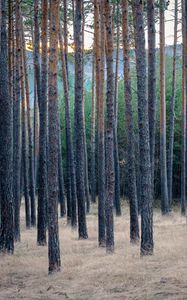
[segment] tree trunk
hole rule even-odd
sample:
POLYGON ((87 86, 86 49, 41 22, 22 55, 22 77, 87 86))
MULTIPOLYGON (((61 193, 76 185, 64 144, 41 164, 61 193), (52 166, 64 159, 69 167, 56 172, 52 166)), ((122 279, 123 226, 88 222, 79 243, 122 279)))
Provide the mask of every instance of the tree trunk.
POLYGON ((86 200, 85 195, 85 160, 84 153, 85 155, 84 142, 84 126, 83 111, 84 111, 83 107, 84 103, 83 98, 83 66, 82 57, 83 59, 82 52, 82 22, 83 18, 82 13, 82 5, 80 0, 75 0, 76 5, 75 20, 74 28, 75 32, 74 31, 75 41, 75 133, 76 155, 76 167, 77 189, 78 211, 79 237, 81 239, 88 239, 86 220, 85 204, 86 200))
POLYGON ((161 181, 161 210, 163 215, 167 214, 169 213, 168 198, 167 172, 166 157, 166 108, 165 87, 165 22, 165 0, 160 0, 160 159, 161 181))
POLYGON ((105 1, 104 9, 104 13, 103 17, 105 18, 106 38, 106 52, 107 74, 107 97, 106 101, 107 105, 106 126, 106 206, 105 204, 106 210, 106 248, 107 252, 114 252, 114 230, 113 225, 114 227, 113 214, 113 202, 115 190, 115 180, 114 157, 114 135, 113 137, 114 129, 114 119, 115 121, 114 112, 114 85, 113 62, 113 49, 112 14, 111 5, 110 1, 105 1))
POLYGON ((20 106, 21 94, 20 65, 21 61, 20 44, 20 32, 19 23, 20 25, 19 16, 19 1, 16 1, 15 13, 16 17, 15 27, 16 31, 16 48, 14 56, 15 76, 14 74, 15 82, 15 93, 13 109, 13 122, 14 126, 13 131, 13 138, 14 142, 13 149, 13 187, 14 207, 14 237, 15 241, 20 241, 20 207, 21 193, 20 188, 21 166, 21 113, 20 106))
POLYGON ((104 130, 104 69, 105 47, 105 26, 102 14, 103 14, 103 3, 101 2, 99 6, 99 0, 94 0, 94 16, 95 44, 96 66, 96 102, 97 120, 98 124, 97 128, 98 132, 98 242, 101 247, 105 246, 105 146, 104 135, 105 137, 104 130))
POLYGON ((182 62, 183 60, 182 67, 182 131, 182 140, 181 145, 182 143, 181 158, 181 215, 186 215, 186 135, 186 119, 187 109, 186 111, 187 105, 186 99, 187 95, 187 77, 186 79, 187 74, 186 72, 187 68, 186 61, 187 63, 186 54, 187 56, 187 51, 186 47, 187 43, 187 39, 186 34, 187 34, 186 21, 186 13, 185 8, 186 8, 185 4, 185 0, 182 0, 182 29, 183 47, 182 62))
MULTIPOLYGON (((38 245, 46 245, 46 236, 47 218, 46 214, 47 214, 46 208, 48 200, 47 167, 47 68, 48 54, 47 49, 48 37, 47 33, 48 25, 48 0, 42 0, 42 20, 41 31, 42 29, 41 36, 42 47, 41 58, 41 91, 39 87, 37 92, 40 92, 38 99, 39 101, 39 113, 40 117, 39 120, 40 124, 39 129, 39 155, 38 178, 38 212, 37 235, 37 241, 38 245)), ((40 77, 38 74, 39 71, 37 67, 35 69, 35 76, 39 81, 40 77)), ((36 21, 35 28, 38 26, 36 21)), ((38 64, 36 62, 36 67, 38 64)), ((39 85, 40 87, 40 81, 39 85)))
POLYGON ((90 201, 89 186, 88 169, 88 162, 87 145, 86 133, 85 122, 85 112, 84 107, 85 109, 84 89, 84 31, 85 23, 84 8, 84 4, 82 0, 82 4, 81 6, 83 19, 82 26, 82 53, 83 73, 83 82, 82 80, 83 88, 83 113, 84 131, 84 136, 83 134, 84 142, 84 150, 85 168, 85 190, 86 204, 86 208, 88 214, 90 210, 90 201))
POLYGON ((156 44, 156 39, 155 18, 155 0, 148 0, 147 5, 147 19, 148 25, 147 23, 148 29, 148 98, 149 120, 149 129, 150 145, 150 149, 151 171, 152 179, 153 195, 153 199, 154 197, 154 172, 155 158, 154 160, 155 154, 155 129, 156 107, 156 44))
POLYGON ((137 82, 138 104, 138 114, 139 136, 139 153, 140 157, 141 197, 141 255, 149 255, 153 254, 153 212, 152 201, 153 203, 152 194, 151 171, 150 155, 149 132, 148 104, 148 102, 146 95, 146 57, 145 44, 144 21, 143 16, 142 5, 140 0, 134 1, 132 6, 133 10, 133 15, 135 27, 135 38, 136 60, 137 82))
POLYGON ((114 202, 116 210, 116 214, 117 216, 121 216, 121 211, 120 192, 120 170, 119 161, 118 142, 118 81, 119 61, 119 56, 120 36, 120 24, 119 5, 119 0, 117 2, 117 35, 116 56, 115 75, 115 81, 114 100, 114 114, 115 118, 114 131, 114 155, 115 175, 115 195, 114 202))
POLYGON ((60 212, 60 216, 63 217, 66 215, 65 195, 64 186, 64 181, 63 168, 62 153, 61 136, 61 129, 60 112, 60 108, 59 111, 58 117, 59 129, 59 145, 58 164, 58 168, 59 186, 59 194, 60 212))
MULTIPOLYGON (((33 40, 34 44, 33 58, 34 64, 34 110, 34 138, 35 136, 34 143, 34 175, 37 180, 39 178, 37 177, 36 176, 37 172, 36 167, 36 148, 37 140, 36 142, 37 130, 37 105, 37 101, 39 106, 41 91, 41 85, 40 66, 39 55, 40 41, 39 22, 39 0, 34 0, 34 36, 33 40)), ((38 181, 36 185, 37 187, 38 183, 38 181)))
POLYGON ((67 25, 68 27, 67 16, 67 0, 63 0, 63 21, 64 21, 63 23, 64 27, 63 25, 64 43, 64 48, 65 62, 66 66, 67 78, 68 80, 68 29, 67 25))
POLYGON ((60 251, 59 239, 58 216, 58 166, 59 144, 59 133, 58 110, 58 97, 57 76, 58 54, 58 45, 59 23, 59 0, 50 2, 50 41, 49 64, 48 96, 49 105, 48 106, 49 137, 48 158, 48 235, 49 233, 48 242, 49 271, 49 274, 59 271, 61 266, 60 251))
POLYGON ((65 66, 65 58, 62 36, 61 31, 60 29, 59 34, 60 53, 61 55, 62 73, 64 90, 65 112, 66 131, 67 155, 67 172, 68 182, 70 182, 71 202, 71 223, 72 227, 76 227, 77 225, 77 198, 76 181, 75 166, 74 157, 74 153, 72 137, 71 121, 70 112, 70 105, 69 92, 68 81, 67 72, 65 66))
POLYGON ((129 54, 130 48, 128 26, 129 25, 128 18, 128 0, 123 0, 122 3, 123 23, 122 21, 123 27, 123 38, 124 60, 124 86, 125 106, 126 108, 125 113, 126 117, 127 139, 128 165, 128 192, 130 207, 130 238, 133 243, 139 241, 139 232, 138 213, 137 192, 136 179, 135 156, 135 150, 133 120, 132 103, 131 82, 130 67, 129 54))
POLYGON ((6 12, 6 0, 1 0, 1 26, 0 30, 1 36, 0 63, 1 66, 0 71, 0 137, 0 163, 1 167, 0 172, 0 191, 1 213, 0 243, 0 252, 4 252, 9 254, 13 254, 14 250, 14 241, 13 218, 13 172, 13 129, 13 112, 12 99, 9 93, 8 84, 8 59, 7 55, 8 51, 7 46, 7 34, 6 23, 7 19, 6 12))

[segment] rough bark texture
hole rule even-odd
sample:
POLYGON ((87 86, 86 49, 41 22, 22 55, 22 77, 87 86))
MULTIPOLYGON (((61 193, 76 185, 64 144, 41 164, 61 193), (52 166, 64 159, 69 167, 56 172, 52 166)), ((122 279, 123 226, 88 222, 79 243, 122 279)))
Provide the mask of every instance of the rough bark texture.
POLYGON ((88 161, 87 144, 86 132, 85 121, 85 113, 84 108, 85 104, 84 93, 84 30, 85 24, 84 7, 84 3, 82 0, 81 10, 82 8, 82 61, 83 67, 82 65, 83 71, 83 82, 82 80, 83 88, 83 113, 84 131, 83 137, 84 139, 84 152, 85 168, 85 172, 84 170, 85 176, 85 188, 86 206, 86 210, 88 214, 90 210, 90 199, 89 186, 88 169, 88 161))
POLYGON ((128 168, 128 192, 130 207, 130 236, 131 242, 137 242, 139 239, 139 235, 138 212, 137 193, 136 180, 135 157, 135 152, 134 147, 135 149, 134 136, 133 119, 132 104, 131 81, 130 69, 129 52, 130 48, 129 47, 129 39, 128 26, 129 22, 128 21, 128 0, 122 0, 123 28, 123 38, 124 60, 124 87, 125 105, 126 109, 125 112, 126 120, 127 136, 128 168))
POLYGON ((106 52, 107 74, 107 97, 106 101, 107 105, 106 126, 106 205, 105 203, 106 211, 106 248, 107 252, 114 252, 114 232, 113 209, 113 202, 115 190, 115 180, 114 157, 114 139, 113 135, 114 131, 114 85, 113 62, 113 43, 112 20, 112 14, 111 5, 110 1, 105 1, 104 7, 105 9, 103 17, 105 18, 106 36, 106 52))
POLYGON ((152 179, 153 193, 153 198, 154 196, 154 170, 155 158, 154 160, 155 154, 155 130, 156 108, 156 39, 155 18, 155 0, 148 0, 147 3, 147 15, 148 37, 148 98, 149 120, 149 127, 150 145, 150 149, 151 171, 152 179))
POLYGON ((165 22, 165 0, 160 0, 160 159, 161 181, 161 208, 162 214, 168 214, 169 210, 168 201, 168 195, 167 174, 166 149, 166 108, 165 87, 165 22))
POLYGON ((15 61, 14 66, 15 64, 15 94, 13 108, 13 122, 14 126, 13 131, 14 149, 13 154, 13 185, 14 207, 14 237, 15 241, 20 241, 20 205, 21 197, 20 188, 21 166, 21 111, 20 107, 21 93, 20 66, 21 59, 20 42, 20 34, 19 23, 20 25, 19 16, 19 1, 16 1, 15 13, 16 17, 15 30, 16 28, 16 42, 15 61))
POLYGON ((66 132, 67 154, 67 165, 68 163, 67 172, 68 182, 70 182, 71 204, 71 223, 72 227, 76 227, 77 223, 77 198, 76 181, 75 166, 74 157, 74 153, 72 137, 71 121, 70 114, 70 102, 69 95, 68 80, 66 67, 65 62, 65 54, 63 50, 64 49, 61 31, 59 31, 59 38, 60 50, 61 58, 62 70, 63 84, 64 90, 65 112, 66 132))
POLYGON ((84 126, 83 111, 84 111, 83 107, 84 103, 83 98, 83 79, 82 46, 82 17, 83 19, 82 12, 82 1, 76 0, 75 2, 76 6, 75 19, 74 33, 75 41, 75 133, 76 155, 76 167, 77 189, 78 211, 79 239, 88 239, 86 220, 85 204, 86 200, 85 195, 85 160, 84 156, 85 152, 84 145, 84 126))
POLYGON ((65 198, 64 181, 63 169, 62 152, 61 135, 60 112, 60 108, 59 110, 58 118, 59 128, 59 138, 58 145, 59 143, 58 165, 58 169, 59 187, 59 194, 60 212, 60 216, 63 217, 66 215, 66 209, 65 198))
POLYGON ((181 145, 182 143, 181 156, 181 215, 185 215, 186 213, 186 135, 187 137, 186 130, 186 119, 187 109, 186 111, 187 103, 187 80, 186 76, 187 76, 186 72, 187 68, 186 62, 187 62, 186 58, 187 52, 186 46, 187 44, 187 40, 186 33, 187 35, 186 20, 186 13, 185 9, 186 7, 185 0, 182 0, 182 27, 183 47, 183 52, 182 59, 183 63, 182 70, 182 90, 183 88, 182 95, 182 132, 181 136, 182 138, 181 145))
POLYGON ((150 155, 149 132, 148 105, 148 101, 146 95, 146 62, 145 41, 144 24, 142 6, 142 1, 138 0, 134 1, 132 6, 133 10, 133 15, 135 27, 135 37, 136 59, 137 81, 138 105, 138 114, 139 136, 139 149, 140 161, 141 193, 141 255, 151 255, 153 252, 153 219, 152 194, 151 171, 150 155))
MULTIPOLYGON (((33 142, 34 148, 34 171, 35 179, 38 179, 37 174, 37 146, 38 142, 37 137, 37 108, 40 100, 41 94, 41 84, 40 67, 40 63, 39 59, 40 53, 39 55, 40 43, 39 20, 39 2, 38 0, 34 0, 34 32, 33 36, 34 48, 33 52, 34 72, 34 131, 34 138, 33 142)), ((36 189, 38 186, 38 182, 36 182, 36 189)))
POLYGON ((117 1, 117 8, 116 6, 117 12, 117 19, 116 40, 117 38, 116 47, 116 55, 115 74, 115 79, 114 98, 114 115, 115 119, 114 128, 114 155, 115 175, 115 193, 114 202, 117 216, 121 216, 121 211, 120 192, 120 171, 119 160, 118 141, 118 80, 119 60, 119 56, 120 36, 120 20, 119 5, 119 1, 117 1))
POLYGON ((1 214, 0 241, 0 252, 4 252, 9 254, 13 254, 14 250, 14 241, 13 218, 13 175, 12 173, 13 167, 13 113, 12 100, 9 93, 8 86, 8 60, 7 53, 8 55, 7 42, 7 32, 6 23, 7 19, 6 12, 6 1, 2 0, 1 3, 1 26, 0 30, 1 34, 0 65, 1 66, 0 71, 0 192, 1 214))
POLYGON ((67 4, 68 6, 67 0, 63 0, 63 27, 64 45, 64 49, 65 61, 66 67, 67 77, 68 79, 68 29, 67 12, 67 4))
POLYGON ((95 41, 96 68, 96 105, 97 117, 98 127, 97 125, 98 134, 97 139, 98 137, 98 242, 101 247, 105 246, 105 143, 104 136, 105 138, 104 129, 104 74, 105 42, 104 44, 105 38, 105 27, 104 20, 102 15, 103 11, 103 3, 100 3, 100 6, 98 0, 94 0, 94 19, 95 41))
POLYGON ((48 103, 49 101, 48 110, 49 132, 48 162, 48 232, 49 236, 48 241, 49 272, 52 273, 60 270, 61 265, 59 240, 58 217, 58 166, 59 144, 59 134, 58 111, 58 99, 57 76, 58 48, 59 21, 59 0, 54 0, 50 2, 50 42, 49 65, 48 95, 48 103))
MULTIPOLYGON (((40 124, 39 135, 39 155, 38 176, 38 213, 37 236, 37 243, 40 245, 46 245, 46 230, 47 224, 46 213, 46 207, 48 199, 47 176, 47 59, 47 45, 48 37, 47 33, 48 23, 48 0, 42 0, 42 20, 41 31, 42 29, 41 36, 42 47, 41 58, 41 91, 39 87, 37 91, 41 93, 38 98, 39 102, 39 113, 40 117, 39 120, 40 124)), ((39 68, 35 67, 35 77, 39 80, 37 72, 39 68)), ((35 29, 37 26, 36 22, 35 29)))

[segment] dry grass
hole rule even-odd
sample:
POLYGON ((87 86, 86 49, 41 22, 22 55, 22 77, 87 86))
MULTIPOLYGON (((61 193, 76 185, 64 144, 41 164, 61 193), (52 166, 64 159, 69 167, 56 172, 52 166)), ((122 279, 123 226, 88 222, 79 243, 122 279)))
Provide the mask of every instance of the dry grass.
POLYGON ((76 232, 72 232, 70 228, 66 226, 65 220, 60 219, 60 232, 62 263, 62 272, 51 276, 47 276, 47 269, 48 265, 47 256, 47 247, 40 247, 36 246, 36 230, 32 230, 26 231, 24 227, 24 220, 22 212, 22 242, 15 247, 15 255, 11 257, 4 256, 0 256, 0 299, 6 300, 11 299, 38 299, 42 300, 69 299, 95 300, 100 299, 147 299, 151 300, 172 299, 187 299, 187 226, 185 218, 181 218, 179 212, 175 212, 171 217, 161 217, 159 212, 155 212, 154 223, 155 255, 151 257, 140 258, 139 253, 139 246, 132 246, 129 242, 129 218, 127 209, 125 207, 123 216, 115 220, 115 234, 116 250, 114 255, 106 255, 105 250, 97 248, 97 223, 96 208, 94 207, 88 218, 89 239, 85 241, 78 241, 76 232))

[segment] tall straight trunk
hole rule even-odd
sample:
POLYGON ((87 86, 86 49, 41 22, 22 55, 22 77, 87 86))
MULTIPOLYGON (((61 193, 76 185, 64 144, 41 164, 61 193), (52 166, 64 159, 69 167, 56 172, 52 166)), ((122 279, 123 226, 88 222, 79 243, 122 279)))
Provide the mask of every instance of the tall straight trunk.
MULTIPOLYGON (((66 149, 67 157, 67 174, 66 178, 67 178, 66 182, 67 206, 67 223, 70 224, 72 219, 72 189, 71 184, 73 179, 71 177, 71 160, 70 155, 71 157, 69 146, 69 138, 70 140, 69 134, 69 130, 68 126, 70 125, 71 127, 70 120, 70 111, 69 113, 65 113, 66 131, 66 141, 67 145, 66 149)), ((60 24, 59 36, 59 40, 61 51, 61 65, 62 63, 62 56, 63 54, 65 60, 64 62, 64 66, 66 69, 66 75, 67 85, 68 86, 64 88, 64 96, 66 97, 65 90, 65 88, 67 89, 66 93, 68 93, 68 100, 69 102, 69 91, 68 70, 68 41, 67 22, 67 0, 63 0, 64 17, 63 24, 64 37, 64 41, 63 43, 61 26, 60 24)), ((67 109, 67 102, 66 104, 67 99, 65 98, 65 109, 67 109)), ((63 84, 64 82, 64 75, 63 77, 63 84)), ((69 107, 69 103, 68 102, 68 107, 69 107)))
MULTIPOLYGON (((47 48, 48 38, 48 0, 42 0, 42 14, 41 37, 42 46, 41 55, 41 85, 39 101, 39 116, 40 116, 39 120, 40 124, 39 129, 39 154, 38 177, 38 211, 37 234, 37 243, 40 245, 46 245, 46 236, 47 218, 46 214, 47 214, 46 208, 48 200, 47 167, 47 106, 47 72, 48 52, 47 48)), ((36 68, 34 73, 38 72, 38 68, 36 68)), ((39 75, 35 74, 35 79, 39 75)), ((35 26, 37 28, 37 22, 35 26)))
POLYGON ((20 32, 19 23, 20 25, 19 16, 19 0, 16 1, 15 11, 16 21, 15 20, 16 40, 16 44, 14 56, 14 63, 15 71, 14 69, 15 87, 15 93, 13 107, 13 122, 14 126, 13 131, 13 142, 14 140, 13 149, 13 186, 14 208, 14 237, 15 241, 20 241, 20 207, 21 193, 20 188, 21 166, 21 111, 20 106, 21 94, 20 65, 21 61, 20 48, 20 32))
MULTIPOLYGON (((25 210, 26 228, 29 229, 31 225, 31 208, 29 194, 29 189, 28 168, 28 161, 27 140, 27 133, 26 110, 27 109, 26 104, 25 94, 24 77, 24 68, 23 64, 24 64, 23 60, 22 41, 22 36, 20 39, 21 59, 20 69, 21 81, 21 103, 22 113, 21 111, 22 117, 21 125, 22 131, 22 172, 21 176, 23 176, 23 180, 25 204, 25 210)), ((19 19, 21 23, 21 15, 19 12, 19 19)))
POLYGON ((145 42, 144 21, 143 17, 142 4, 140 0, 134 1, 132 6, 133 10, 133 15, 135 27, 135 38, 136 60, 137 82, 138 106, 138 114, 139 136, 139 154, 140 158, 141 198, 141 255, 149 255, 153 254, 153 202, 152 193, 151 170, 150 154, 149 131, 148 102, 146 95, 146 59, 145 42))
POLYGON ((103 2, 99 3, 99 0, 94 0, 94 18, 95 44, 96 66, 96 108, 97 114, 98 146, 98 242, 101 247, 105 246, 106 237, 105 232, 105 171, 105 148, 104 117, 104 70, 105 48, 105 26, 102 14, 103 14, 103 2))
POLYGON ((95 48, 94 46, 92 61, 92 110, 91 133, 91 165, 90 163, 91 171, 90 185, 91 187, 91 199, 92 203, 96 203, 96 151, 95 153, 96 147, 96 134, 95 136, 96 130, 96 106, 95 87, 95 48))
POLYGON ((59 23, 59 0, 50 2, 50 41, 49 64, 49 69, 48 92, 48 103, 49 101, 48 110, 49 131, 49 135, 48 142, 49 140, 48 154, 48 236, 48 247, 49 269, 49 274, 55 272, 60 271, 61 264, 60 253, 59 237, 58 218, 58 186, 59 188, 58 179, 58 166, 59 144, 59 133, 58 110, 58 88, 57 84, 58 56, 58 45, 59 23))
POLYGON ((173 62, 172 83, 172 94, 170 102, 170 118, 169 139, 168 160, 168 198, 169 210, 171 210, 172 200, 173 174, 173 157, 174 137, 175 117, 175 109, 176 89, 176 58, 177 44, 178 24, 178 0, 175 0, 175 14, 174 29, 174 33, 173 54, 173 62))
POLYGON ((114 202, 117 216, 121 216, 121 211, 120 192, 120 171, 119 160, 118 141, 118 82, 119 62, 119 56, 120 36, 120 18, 119 5, 119 1, 117 1, 117 29, 116 36, 117 40, 116 49, 116 55, 115 74, 115 80, 114 99, 114 114, 115 118, 114 133, 114 154, 115 174, 115 193, 114 202))
POLYGON ((148 37, 148 98, 149 120, 149 127, 150 145, 150 149, 151 171, 152 179, 153 193, 153 198, 154 196, 154 172, 155 158, 154 160, 155 154, 155 129, 156 107, 156 39, 155 18, 155 0, 148 0, 147 5, 147 15, 148 37))
POLYGON ((61 56, 62 72, 63 82, 64 92, 65 110, 66 132, 67 154, 67 165, 68 163, 67 172, 68 182, 70 182, 71 202, 71 223, 72 227, 76 227, 77 223, 77 198, 76 181, 75 166, 74 157, 74 153, 72 137, 71 121, 70 112, 70 102, 69 95, 68 80, 66 66, 65 61, 65 57, 62 37, 61 30, 59 30, 59 36, 60 52, 61 56))
POLYGON ((13 51, 14 37, 13 20, 13 1, 11 0, 9 1, 8 2, 8 68, 9 86, 9 94, 11 98, 12 100, 13 98, 13 51))
POLYGON ((133 121, 132 103, 131 80, 130 67, 129 50, 130 52, 129 43, 129 39, 128 24, 129 26, 128 17, 128 0, 123 0, 122 3, 123 23, 122 21, 123 31, 123 39, 124 61, 124 87, 125 105, 126 109, 125 112, 126 120, 127 136, 128 168, 128 192, 130 207, 130 236, 131 242, 137 242, 139 239, 139 232, 138 213, 137 192, 136 179, 135 156, 134 128, 133 121))
POLYGON ((83 114, 84 110, 83 107, 84 103, 83 98, 83 65, 82 58, 83 60, 82 49, 82 22, 83 18, 82 13, 82 1, 78 0, 75 1, 76 5, 74 30, 75 44, 75 114, 74 112, 75 118, 75 128, 76 160, 76 169, 77 189, 78 211, 79 239, 88 239, 86 220, 85 201, 86 203, 85 192, 85 160, 84 153, 85 155, 84 140, 84 123, 83 114))
POLYGON ((62 150, 61 137, 61 133, 60 116, 60 108, 59 110, 59 114, 58 118, 59 126, 59 142, 58 140, 59 145, 58 164, 58 168, 59 186, 59 197, 60 209, 60 213, 61 217, 64 217, 66 213, 65 197, 64 184, 63 166, 62 155, 62 150))
POLYGON ((165 0, 160 0, 160 159, 161 181, 161 208, 162 214, 168 214, 169 210, 168 201, 168 195, 167 174, 166 153, 166 107, 165 86, 165 0))
POLYGON ((103 17, 105 18, 106 38, 106 52, 107 74, 107 96, 106 101, 107 105, 106 126, 106 205, 105 203, 106 211, 106 248, 107 252, 114 252, 114 231, 113 210, 113 202, 115 190, 115 179, 114 156, 114 135, 113 137, 114 129, 114 122, 115 118, 114 113, 114 84, 113 61, 113 42, 112 19, 112 14, 111 5, 110 1, 105 1, 104 7, 104 13, 103 17))
POLYGON ((0 134, 0 163, 1 167, 0 174, 0 191, 1 213, 0 243, 0 252, 4 252, 9 254, 13 254, 14 250, 14 241, 13 218, 13 163, 13 112, 12 99, 9 93, 8 82, 8 59, 7 55, 8 51, 7 46, 7 32, 6 23, 7 19, 6 10, 6 1, 2 0, 1 3, 1 25, 0 32, 1 36, 0 63, 1 66, 0 71, 0 134))
POLYGON ((68 29, 67 12, 67 0, 63 0, 63 29, 64 33, 63 31, 64 41, 64 51, 66 67, 67 77, 68 79, 68 29))
POLYGON ((38 111, 38 99, 37 94, 36 79, 34 79, 34 105, 33 122, 33 139, 34 163, 34 167, 35 183, 36 181, 35 187, 37 191, 38 185, 37 179, 38 167, 38 158, 39 134, 39 129, 38 122, 39 124, 38 111))
POLYGON ((33 146, 33 135, 31 121, 31 115, 30 110, 31 112, 30 103, 30 98, 29 83, 27 65, 26 49, 25 45, 25 41, 23 24, 23 20, 21 20, 22 22, 22 41, 23 47, 22 45, 23 57, 24 77, 25 86, 26 98, 27 107, 26 114, 27 118, 28 134, 28 140, 29 168, 29 191, 31 203, 31 224, 32 226, 36 226, 36 214, 35 193, 35 184, 34 167, 33 146))
POLYGON ((183 94, 182 101, 182 140, 181 145, 182 143, 181 156, 181 215, 186 215, 186 138, 187 134, 186 133, 186 125, 187 103, 186 99, 187 95, 187 77, 186 79, 187 74, 186 72, 187 68, 186 64, 187 60, 186 58, 187 52, 186 46, 187 44, 187 40, 186 33, 187 35, 186 20, 187 17, 185 9, 186 8, 185 4, 185 0, 182 0, 182 32, 183 44, 182 65, 182 96, 183 94))
POLYGON ((82 83, 83 85, 83 103, 84 101, 83 108, 83 112, 84 130, 84 136, 83 134, 84 142, 84 150, 85 168, 85 189, 86 205, 86 209, 88 214, 90 210, 90 199, 89 186, 88 169, 88 161, 87 144, 86 134, 85 117, 85 106, 84 89, 84 30, 85 24, 84 7, 84 3, 82 0, 82 7, 81 5, 82 11, 83 20, 82 25, 82 53, 83 59, 82 57, 83 69, 83 79, 82 83))
POLYGON ((34 158, 34 173, 36 181, 36 189, 38 188, 38 184, 37 179, 38 179, 37 174, 37 168, 36 163, 37 165, 37 147, 39 148, 37 137, 38 132, 37 131, 37 109, 40 101, 41 93, 41 85, 40 62, 39 58, 40 54, 39 55, 40 43, 39 20, 39 0, 34 0, 34 25, 33 42, 34 48, 33 52, 34 72, 34 130, 33 128, 34 134, 34 138, 33 142, 34 148, 34 154, 33 152, 34 158))

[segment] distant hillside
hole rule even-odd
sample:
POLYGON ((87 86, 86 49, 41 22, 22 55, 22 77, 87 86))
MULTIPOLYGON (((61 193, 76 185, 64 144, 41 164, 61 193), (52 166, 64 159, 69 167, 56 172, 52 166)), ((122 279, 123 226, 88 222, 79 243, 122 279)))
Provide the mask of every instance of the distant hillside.
MULTIPOLYGON (((84 60, 84 68, 85 84, 85 88, 89 89, 90 87, 90 82, 92 75, 92 58, 93 54, 94 53, 90 52, 89 53, 85 53, 84 60)), ((33 100, 34 91, 34 87, 33 83, 34 81, 33 76, 34 78, 33 65, 33 53, 31 52, 27 52, 27 60, 29 71, 30 89, 31 99, 33 100)), ((74 61, 73 54, 69 54, 68 64, 70 77, 73 78, 74 76, 74 61)), ((124 50, 120 49, 119 56, 119 77, 123 78, 123 51, 124 50)), ((165 49, 166 56, 172 57, 173 53, 173 46, 167 46, 165 49)), ((131 58, 131 64, 134 65, 135 63, 135 52, 133 49, 130 54, 131 58)), ((182 45, 178 45, 177 48, 177 56, 181 58, 182 52, 182 45)), ((60 78, 59 80, 59 92, 61 93, 63 89, 62 84, 60 78)), ((114 50, 114 59, 115 61, 116 54, 116 50, 114 50)), ((157 53, 159 53, 159 49, 157 49, 157 53)))

